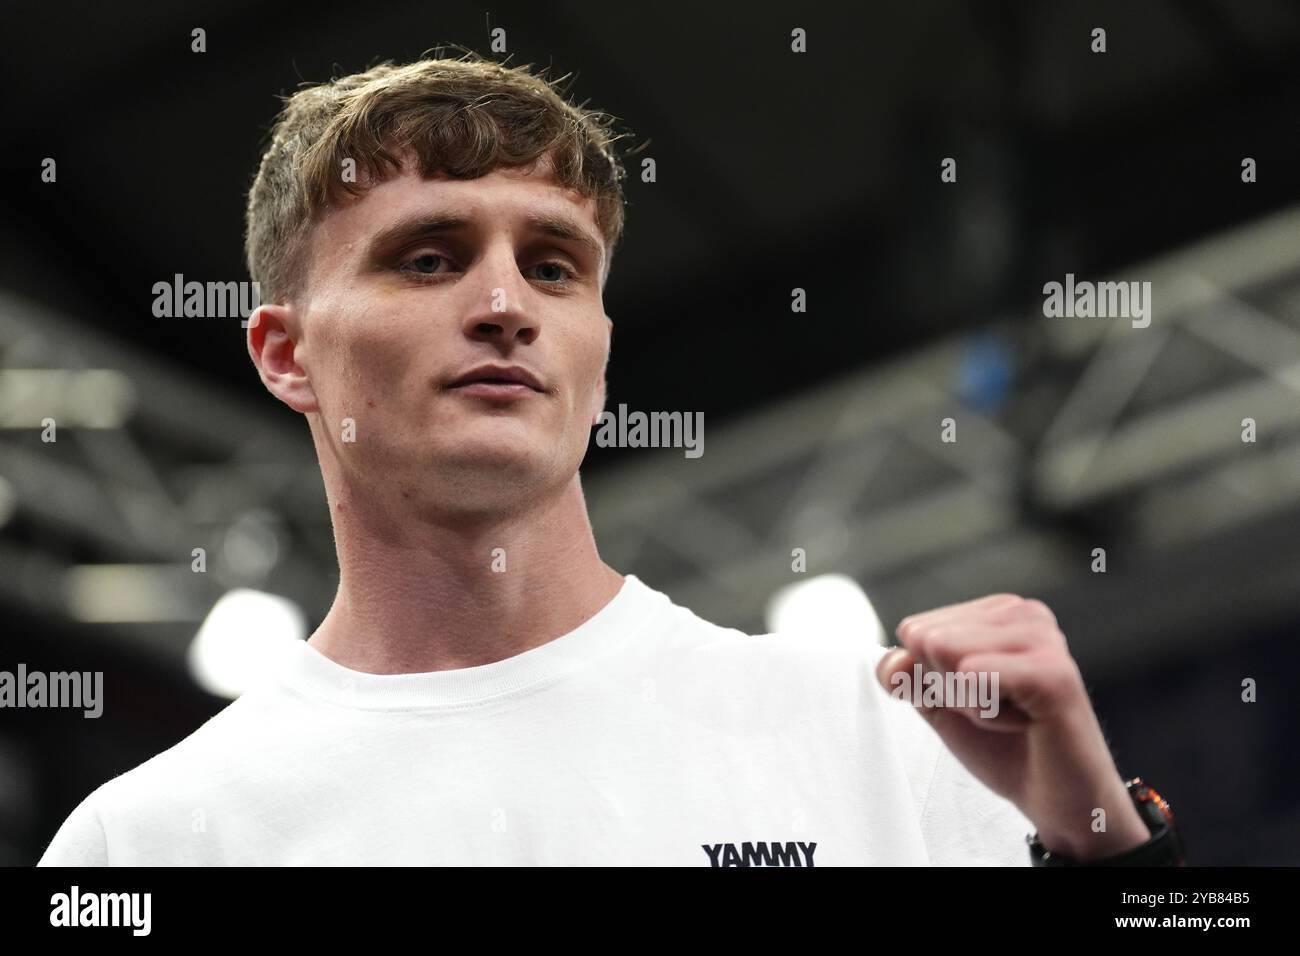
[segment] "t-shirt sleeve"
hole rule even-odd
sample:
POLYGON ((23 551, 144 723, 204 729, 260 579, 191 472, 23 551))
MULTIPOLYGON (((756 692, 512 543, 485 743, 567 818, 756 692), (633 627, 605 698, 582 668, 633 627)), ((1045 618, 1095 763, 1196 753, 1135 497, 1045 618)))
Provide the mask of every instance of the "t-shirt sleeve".
POLYGON ((932 779, 921 809, 921 827, 931 864, 937 866, 1030 866, 1031 861, 1026 837, 1035 831, 1034 824, 1009 800, 996 793, 971 774, 927 724, 926 728, 934 739, 937 752, 932 779))
POLYGON ((873 669, 889 648, 872 647, 866 659, 872 687, 889 716, 890 726, 897 737, 918 809, 923 838, 931 866, 1031 866, 1027 837, 1035 831, 1034 824, 1009 800, 997 794, 969 772, 910 701, 896 699, 876 681, 873 669))
POLYGON ((38 867, 57 866, 80 867, 109 866, 105 831, 98 810, 97 791, 82 801, 68 816, 55 834, 45 852, 37 863, 38 867))

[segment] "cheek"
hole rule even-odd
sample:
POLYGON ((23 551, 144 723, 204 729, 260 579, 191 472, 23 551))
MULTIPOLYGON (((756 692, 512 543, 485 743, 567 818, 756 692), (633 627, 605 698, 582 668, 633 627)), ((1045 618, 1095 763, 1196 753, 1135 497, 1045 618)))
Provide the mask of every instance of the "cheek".
POLYGON ((583 359, 574 377, 574 407, 573 412, 576 425, 584 429, 591 425, 591 419, 598 410, 596 403, 600 400, 599 378, 606 365, 607 351, 606 337, 602 334, 598 334, 582 344, 583 359))
POLYGON ((334 318, 313 341, 313 378, 323 378, 321 390, 335 413, 347 415, 382 404, 388 404, 410 387, 409 376, 419 367, 409 335, 401 335, 395 323, 382 321, 359 309, 349 318, 334 318))
POLYGON ((593 387, 605 367, 608 354, 608 339, 602 332, 598 332, 584 344, 584 354, 586 358, 584 365, 584 381, 593 387))
POLYGON ((580 356, 571 366, 570 393, 575 413, 581 416, 595 393, 598 378, 603 365, 603 344, 597 341, 585 341, 575 348, 580 356))

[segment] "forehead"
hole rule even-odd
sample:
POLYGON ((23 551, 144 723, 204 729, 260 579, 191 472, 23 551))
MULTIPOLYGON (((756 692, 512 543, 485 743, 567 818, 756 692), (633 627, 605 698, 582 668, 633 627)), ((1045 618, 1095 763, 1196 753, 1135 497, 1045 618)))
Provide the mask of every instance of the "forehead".
POLYGON ((596 219, 596 200, 558 184, 546 163, 540 163, 533 169, 498 168, 477 179, 456 179, 440 174, 424 180, 405 163, 400 173, 331 208, 312 232, 310 258, 312 271, 328 269, 349 258, 363 253, 371 240, 393 224, 412 217, 440 213, 456 213, 473 221, 480 229, 510 227, 536 215, 558 215, 572 220, 600 240, 604 240, 596 219))

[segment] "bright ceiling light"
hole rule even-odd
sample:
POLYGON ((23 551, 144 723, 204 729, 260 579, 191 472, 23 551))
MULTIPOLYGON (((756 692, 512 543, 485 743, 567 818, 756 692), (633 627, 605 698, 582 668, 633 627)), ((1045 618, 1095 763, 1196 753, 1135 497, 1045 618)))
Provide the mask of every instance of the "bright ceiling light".
POLYGON ((207 692, 232 699, 236 698, 255 680, 269 669, 288 645, 306 637, 306 626, 303 611, 293 602, 280 596, 245 588, 229 591, 217 601, 200 627, 189 649, 188 663, 192 676, 207 692))
POLYGON ((783 587, 770 598, 766 610, 766 622, 770 632, 818 633, 836 633, 856 639, 867 639, 882 645, 887 643, 884 629, 867 595, 855 580, 843 574, 829 574, 817 576, 783 587))

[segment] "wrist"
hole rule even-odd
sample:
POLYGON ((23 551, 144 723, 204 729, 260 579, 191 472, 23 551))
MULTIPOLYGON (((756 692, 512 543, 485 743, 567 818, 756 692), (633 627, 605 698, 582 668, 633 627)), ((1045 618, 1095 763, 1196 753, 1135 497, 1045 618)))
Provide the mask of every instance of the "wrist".
MULTIPOLYGON (((1125 784, 1126 793, 1148 833, 1145 840, 1119 852, 1093 856, 1100 848, 1083 840, 1082 856, 1076 857, 1061 850, 1053 850, 1045 845, 1038 834, 1027 837, 1032 865, 1047 867, 1082 866, 1186 866, 1186 859, 1181 837, 1171 807, 1155 790, 1138 778, 1133 778, 1125 784)), ((1055 834, 1048 834, 1060 846, 1070 846, 1069 839, 1055 834)))
POLYGON ((1106 813, 1107 827, 1102 830, 1092 830, 1092 813, 1088 814, 1088 824, 1075 831, 1062 831, 1048 827, 1039 829, 1038 837, 1045 850, 1058 856, 1067 857, 1084 862, 1114 856, 1128 851, 1151 839, 1151 831, 1138 812, 1127 792, 1121 787, 1118 799, 1112 798, 1104 802, 1098 801, 1095 805, 1106 813))

